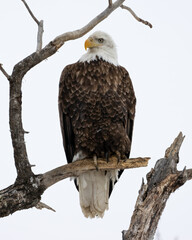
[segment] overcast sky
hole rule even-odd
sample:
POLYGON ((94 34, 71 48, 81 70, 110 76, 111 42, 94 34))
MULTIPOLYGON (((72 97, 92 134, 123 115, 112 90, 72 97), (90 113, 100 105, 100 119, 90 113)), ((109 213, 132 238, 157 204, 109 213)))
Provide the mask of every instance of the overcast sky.
MULTIPOLYGON (((106 31, 112 36, 117 45, 119 63, 128 70, 132 79, 137 99, 137 106, 131 157, 151 157, 150 163, 147 168, 135 169, 125 171, 110 197, 109 208, 103 219, 85 219, 80 209, 78 195, 73 183, 67 179, 53 186, 44 193, 42 201, 55 209, 56 213, 46 210, 29 209, 15 213, 11 216, 1 219, 0 230, 1 239, 18 239, 22 240, 43 239, 74 240, 78 239, 87 240, 109 239, 114 240, 121 239, 121 231, 128 228, 135 203, 142 180, 154 165, 159 158, 163 157, 166 149, 173 141, 181 130, 186 136, 180 152, 179 170, 192 167, 192 116, 191 112, 192 94, 192 26, 191 1, 168 0, 138 0, 126 2, 139 16, 153 24, 152 29, 136 21, 127 11, 120 9, 116 10, 111 16, 96 27, 91 33, 96 30, 106 31)), ((24 129, 31 133, 26 136, 26 141, 30 163, 35 165, 34 172, 38 174, 59 166, 66 163, 61 137, 57 104, 59 78, 62 70, 67 64, 75 62, 85 53, 84 42, 89 34, 80 39, 66 43, 56 54, 32 69, 24 78, 23 85, 23 119, 24 129)), ((13 66, 36 49, 36 39, 37 27, 20 0, 1 0, 0 15, 0 27, 1 31, 0 46, 0 60, 7 72, 11 73, 13 66)), ((39 20, 43 19, 45 28, 44 37, 44 45, 62 33, 80 28, 107 7, 108 1, 101 0, 93 1, 87 0, 75 1, 27 0, 35 15, 39 20)), ((192 204, 192 182, 188 182, 171 196, 160 220, 158 230, 161 240, 192 240, 191 224, 192 204)), ((7 79, 0 72, 0 190, 13 183, 16 177, 8 121, 8 101, 9 88, 7 79)))

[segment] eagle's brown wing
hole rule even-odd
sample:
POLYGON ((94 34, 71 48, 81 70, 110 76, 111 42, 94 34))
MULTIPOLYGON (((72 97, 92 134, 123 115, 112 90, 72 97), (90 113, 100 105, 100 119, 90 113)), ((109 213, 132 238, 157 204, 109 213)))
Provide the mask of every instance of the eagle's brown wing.
POLYGON ((70 70, 72 67, 72 65, 69 65, 65 67, 61 75, 59 87, 59 107, 60 123, 63 140, 63 143, 67 160, 68 163, 71 163, 73 159, 74 155, 75 144, 74 141, 74 134, 72 126, 71 117, 70 119, 69 115, 64 112, 64 108, 63 104, 66 104, 62 101, 65 99, 67 99, 62 95, 64 94, 63 90, 65 87, 65 81, 68 77, 70 74, 70 70))
MULTIPOLYGON (((119 86, 118 92, 122 100, 122 104, 125 106, 126 110, 125 119, 124 118, 125 129, 130 142, 130 149, 131 150, 132 137, 133 133, 134 119, 135 115, 135 111, 136 99, 133 87, 132 82, 130 78, 129 74, 125 68, 121 66, 119 66, 118 69, 119 76, 121 79, 121 83, 119 86)), ((113 189, 112 181, 110 184, 109 193, 109 197, 113 189)), ((118 177, 119 179, 124 170, 120 170, 118 173, 118 177)), ((129 158, 130 152, 130 151, 129 151, 126 155, 126 158, 129 158)))

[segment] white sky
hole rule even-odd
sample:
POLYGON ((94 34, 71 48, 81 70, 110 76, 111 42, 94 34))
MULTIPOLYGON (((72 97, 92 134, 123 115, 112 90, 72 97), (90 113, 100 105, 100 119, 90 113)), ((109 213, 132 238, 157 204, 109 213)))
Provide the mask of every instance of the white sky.
MULTIPOLYGON (((139 16, 153 24, 152 29, 136 21, 127 11, 118 9, 110 17, 94 29, 108 32, 113 38, 117 45, 120 64, 124 66, 129 72, 133 82, 137 98, 137 109, 131 157, 148 156, 152 158, 148 167, 139 169, 126 170, 116 186, 110 199, 110 207, 103 219, 96 219, 92 220, 84 218, 79 205, 78 194, 72 182, 67 179, 53 186, 44 193, 42 201, 54 208, 56 213, 46 210, 29 209, 15 213, 11 216, 1 219, 0 230, 1 239, 18 239, 22 240, 43 239, 73 240, 77 239, 88 240, 109 239, 113 240, 121 239, 121 231, 128 228, 142 179, 159 158, 163 157, 166 149, 172 142, 181 130, 186 136, 180 152, 179 170, 192 167, 191 157, 192 147, 192 117, 191 110, 192 96, 191 92, 192 68, 192 17, 191 13, 192 5, 190 0, 181 1, 177 0, 161 1, 148 0, 126 1, 139 16)), ((83 44, 89 34, 78 40, 68 42, 52 57, 35 67, 24 77, 23 86, 23 119, 24 129, 30 132, 26 137, 26 141, 30 162, 36 165, 34 172, 38 174, 59 166, 66 163, 62 143, 57 106, 58 84, 61 71, 68 64, 77 61, 84 52, 83 44)), ((0 60, 7 72, 11 73, 13 66, 36 49, 36 39, 37 27, 29 15, 21 1, 1 0, 0 15, 0 26, 1 30, 0 49, 0 60)), ((99 0, 65 1, 59 0, 55 1, 45 0, 35 1, 29 0, 28 3, 38 19, 43 19, 45 24, 44 45, 60 34, 69 31, 82 27, 106 7, 108 1, 99 0)), ((158 230, 161 236, 161 240, 192 240, 191 222, 192 203, 192 183, 188 182, 171 196, 161 217, 158 230)), ((8 120, 8 82, 0 72, 0 165, 0 190, 15 182, 16 174, 13 159, 8 120)))

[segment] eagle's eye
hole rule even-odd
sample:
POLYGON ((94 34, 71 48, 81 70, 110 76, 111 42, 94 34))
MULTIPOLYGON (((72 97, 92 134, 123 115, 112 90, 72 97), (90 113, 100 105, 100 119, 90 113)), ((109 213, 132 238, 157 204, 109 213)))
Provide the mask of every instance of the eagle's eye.
POLYGON ((98 42, 101 43, 105 42, 104 41, 104 39, 102 38, 98 38, 98 42))

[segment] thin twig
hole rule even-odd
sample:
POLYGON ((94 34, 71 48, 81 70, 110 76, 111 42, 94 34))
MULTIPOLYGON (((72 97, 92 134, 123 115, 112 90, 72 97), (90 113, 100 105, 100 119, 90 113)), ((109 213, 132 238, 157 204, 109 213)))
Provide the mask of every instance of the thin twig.
POLYGON ((29 13, 33 19, 37 24, 38 26, 40 22, 39 22, 32 12, 25 0, 20 0, 23 2, 29 13))
POLYGON ((31 10, 25 0, 20 0, 23 2, 29 13, 35 22, 37 23, 38 27, 37 41, 37 45, 36 52, 40 52, 40 51, 42 48, 42 39, 44 30, 43 27, 43 20, 40 21, 36 18, 31 10))
POLYGON ((113 3, 112 0, 108 0, 109 6, 110 7, 111 7, 113 3))
POLYGON ((10 75, 6 72, 1 63, 0 64, 0 70, 8 80, 10 79, 10 75))
POLYGON ((42 202, 39 202, 35 207, 40 210, 43 210, 41 209, 45 208, 54 212, 57 212, 55 210, 46 204, 42 202))
POLYGON ((42 36, 44 31, 43 26, 43 20, 41 20, 38 25, 38 29, 37 40, 37 45, 36 52, 40 52, 40 51, 42 48, 42 36))
POLYGON ((152 24, 147 21, 144 20, 138 17, 135 13, 131 8, 124 5, 121 5, 121 8, 124 9, 128 10, 136 20, 150 27, 151 28, 152 28, 152 24))

